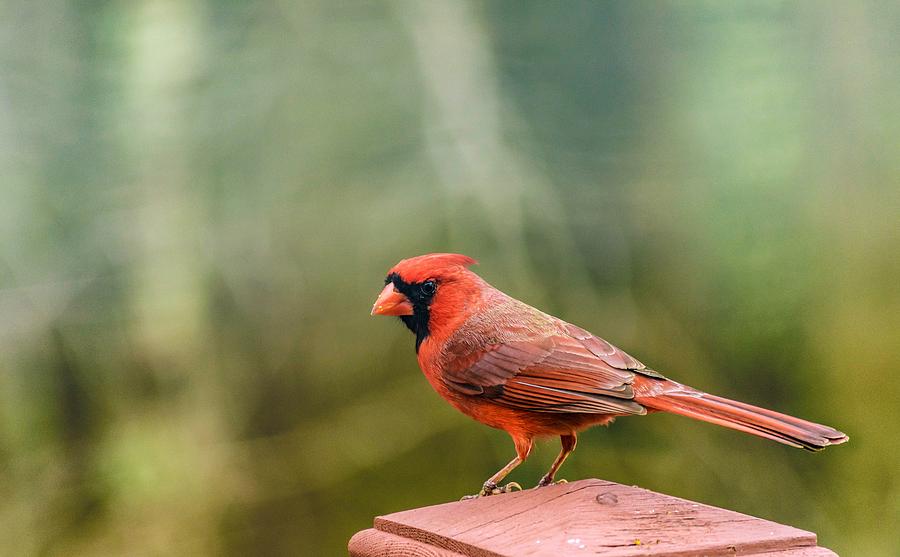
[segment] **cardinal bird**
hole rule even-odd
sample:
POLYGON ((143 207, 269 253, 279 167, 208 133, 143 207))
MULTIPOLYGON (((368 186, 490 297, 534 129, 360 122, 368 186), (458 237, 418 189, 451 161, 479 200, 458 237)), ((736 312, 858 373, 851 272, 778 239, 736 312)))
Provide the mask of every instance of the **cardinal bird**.
POLYGON ((415 335, 415 347, 420 368, 436 392, 463 413, 488 426, 506 431, 515 443, 516 457, 485 482, 476 498, 522 488, 514 482, 501 487, 502 480, 528 457, 536 437, 559 436, 563 447, 547 473, 539 480, 538 487, 552 484, 557 471, 576 446, 577 433, 589 427, 611 423, 615 417, 665 411, 731 428, 814 452, 849 439, 844 433, 820 424, 702 392, 665 377, 608 342, 579 327, 542 312, 498 290, 467 268, 477 261, 461 254, 435 253, 402 260, 389 271, 371 314, 397 316, 415 335))

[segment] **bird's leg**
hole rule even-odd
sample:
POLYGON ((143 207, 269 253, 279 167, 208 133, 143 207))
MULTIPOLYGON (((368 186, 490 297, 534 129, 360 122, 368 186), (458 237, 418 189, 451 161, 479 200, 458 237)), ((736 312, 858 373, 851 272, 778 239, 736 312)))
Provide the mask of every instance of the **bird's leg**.
POLYGON ((482 489, 478 494, 463 497, 463 500, 470 499, 514 491, 523 489, 517 482, 511 482, 503 486, 498 485, 509 473, 519 465, 526 460, 532 449, 533 443, 531 438, 518 437, 514 436, 513 439, 516 448, 517 456, 506 465, 484 482, 482 489))
POLYGON ((525 460, 517 456, 484 483, 482 489, 477 496, 488 496, 494 494, 504 493, 510 491, 521 490, 521 486, 515 482, 511 482, 501 487, 499 484, 511 471, 525 460))
POLYGON ((562 447, 561 451, 555 460, 550 469, 541 479, 537 487, 541 487, 557 483, 565 483, 567 480, 560 480, 554 483, 554 476, 566 459, 569 454, 573 452, 576 446, 577 440, 575 432, 569 435, 561 435, 560 438, 562 447))

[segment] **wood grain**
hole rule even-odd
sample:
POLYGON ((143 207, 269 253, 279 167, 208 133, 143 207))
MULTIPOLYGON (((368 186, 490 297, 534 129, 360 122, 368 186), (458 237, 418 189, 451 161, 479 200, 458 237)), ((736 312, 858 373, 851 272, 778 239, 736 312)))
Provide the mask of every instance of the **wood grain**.
POLYGON ((461 557, 460 554, 417 541, 374 529, 369 529, 358 532, 351 538, 348 547, 350 557, 461 557))
POLYGON ((586 555, 612 557, 647 555, 678 557, 718 556, 822 557, 835 556, 829 550, 817 547, 815 534, 780 524, 658 493, 601 480, 591 479, 566 484, 466 501, 455 502, 399 512, 376 518, 375 529, 362 532, 351 540, 351 554, 360 557, 389 556, 451 556, 464 555, 469 557, 586 555), (393 536, 379 538, 372 531, 393 536), (369 550, 363 542, 372 543, 369 550))

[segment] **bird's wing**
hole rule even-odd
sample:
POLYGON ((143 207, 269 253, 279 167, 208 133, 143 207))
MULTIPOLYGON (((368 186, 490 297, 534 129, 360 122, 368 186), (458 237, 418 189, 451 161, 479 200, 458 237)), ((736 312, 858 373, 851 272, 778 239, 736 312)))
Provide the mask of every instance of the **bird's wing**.
POLYGON ((449 387, 466 395, 486 398, 500 405, 537 412, 578 413, 645 414, 647 409, 634 401, 633 384, 635 373, 659 378, 663 378, 620 349, 576 326, 564 323, 560 330, 538 338, 505 342, 475 349, 454 351, 449 362, 444 367, 443 378, 449 387))

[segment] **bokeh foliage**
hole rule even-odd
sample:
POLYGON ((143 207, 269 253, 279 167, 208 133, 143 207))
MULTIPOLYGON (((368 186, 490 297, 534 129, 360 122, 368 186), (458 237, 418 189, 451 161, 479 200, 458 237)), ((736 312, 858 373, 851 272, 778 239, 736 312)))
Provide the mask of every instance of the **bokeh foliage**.
MULTIPOLYGON (((851 444, 814 455, 671 416, 628 419, 584 435, 564 477, 596 476, 678 495, 818 531, 822 544, 849 555, 889 555, 897 548, 900 517, 900 257, 900 10, 896 2, 268 2, 3 0, 0 7, 0 549, 3 555, 340 554, 350 534, 369 525, 373 515, 449 500, 472 491, 513 453, 507 437, 458 415, 431 391, 414 364, 412 339, 400 325, 367 316, 386 269, 399 258, 430 251, 458 251, 480 258, 483 277, 518 297, 596 332, 677 379, 708 390, 826 422, 850 433, 851 444)), ((541 446, 512 479, 537 480, 557 450, 555 442, 541 446)))

